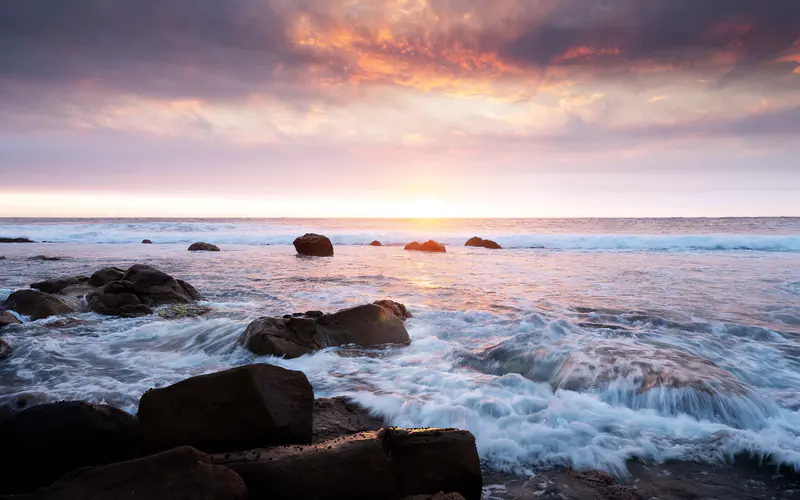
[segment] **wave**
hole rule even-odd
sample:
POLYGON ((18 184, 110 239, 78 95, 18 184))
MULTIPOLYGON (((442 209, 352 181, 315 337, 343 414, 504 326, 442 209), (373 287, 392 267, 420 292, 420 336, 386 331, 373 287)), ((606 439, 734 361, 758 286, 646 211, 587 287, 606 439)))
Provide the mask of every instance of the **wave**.
MULTIPOLYGON (((258 223, 184 222, 160 222, 72 223, 7 224, 0 226, 2 235, 28 237, 36 241, 63 243, 93 243, 126 244, 139 243, 146 238, 161 244, 185 244, 204 239, 216 244, 241 245, 290 245, 296 237, 307 232, 319 232, 329 236, 335 245, 366 245, 377 238, 385 245, 403 245, 416 240, 434 239, 450 246, 463 246, 466 240, 476 234, 472 232, 441 232, 434 229, 378 231, 358 227, 329 229, 295 225, 281 225, 258 223)), ((729 251, 800 252, 800 235, 728 234, 575 234, 553 233, 505 233, 485 233, 480 236, 495 240, 505 248, 518 249, 542 248, 556 250, 601 251, 729 251)))

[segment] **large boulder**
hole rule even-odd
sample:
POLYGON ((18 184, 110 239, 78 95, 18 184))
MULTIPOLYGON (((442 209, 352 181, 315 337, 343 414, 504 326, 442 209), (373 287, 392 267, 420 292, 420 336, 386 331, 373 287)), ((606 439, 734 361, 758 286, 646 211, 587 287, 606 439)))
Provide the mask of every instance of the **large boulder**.
POLYGON ((30 287, 38 290, 44 293, 55 294, 61 293, 66 288, 70 286, 79 285, 88 282, 90 278, 85 276, 77 276, 75 277, 63 277, 46 280, 31 284, 30 287))
POLYGON ((77 312, 77 308, 55 295, 44 293, 37 290, 30 289, 15 291, 8 297, 3 306, 6 309, 12 310, 24 316, 28 316, 33 320, 37 320, 60 314, 67 314, 77 312))
POLYGON ((16 412, 0 421, 0 457, 4 464, 2 468, 4 480, 0 482, 0 493, 14 493, 30 491, 49 485, 66 473, 82 466, 99 465, 130 459, 141 454, 142 439, 138 422, 135 417, 121 410, 105 405, 95 405, 79 401, 71 401, 38 405, 16 412))
POLYGON ((469 239, 465 244, 465 246, 472 247, 480 247, 490 249, 503 249, 500 245, 495 242, 491 240, 485 239, 476 236, 469 239))
POLYGON ((370 246, 383 246, 381 242, 377 240, 375 240, 370 243, 370 246))
POLYGON ((226 467, 212 464, 208 455, 190 447, 179 447, 156 455, 103 466, 82 468, 62 478, 52 486, 29 495, 14 497, 23 500, 73 500, 77 499, 108 500, 243 500, 250 498, 242 477, 226 467))
POLYGON ((113 281, 106 284, 103 292, 91 295, 88 303, 91 310, 96 313, 104 315, 125 317, 129 318, 145 316, 153 313, 151 308, 141 302, 138 296, 131 292, 126 292, 121 290, 111 293, 104 290, 110 289, 122 289, 125 283, 130 282, 118 281, 113 281))
POLYGON ((217 246, 209 243, 203 242, 195 242, 189 246, 188 251, 214 251, 218 252, 221 249, 217 246))
POLYGON ((364 431, 378 430, 386 425, 382 418, 372 415, 369 410, 352 401, 345 397, 336 397, 332 398, 319 398, 314 401, 313 414, 313 442, 320 442, 364 431))
POLYGON ((390 309, 374 304, 366 304, 322 316, 316 320, 318 328, 322 333, 326 345, 335 346, 353 344, 363 347, 373 347, 386 344, 410 344, 410 338, 404 324, 390 309))
POLYGON ((4 310, 0 310, 0 328, 11 325, 23 323, 19 319, 10 312, 4 310))
POLYGON ((147 305, 158 305, 180 303, 188 303, 201 298, 199 293, 190 285, 148 265, 137 264, 130 267, 121 278, 121 280, 130 282, 137 296, 147 305))
POLYGON ((148 441, 156 448, 163 449, 181 445, 190 445, 205 451, 232 451, 272 445, 310 442, 312 437, 313 390, 304 373, 271 365, 253 364, 215 373, 190 378, 167 387, 146 392, 140 400, 138 416, 148 441))
POLYGON ((307 317, 290 317, 286 318, 264 317, 257 319, 250 323, 240 338, 239 342, 255 354, 281 356, 291 359, 316 351, 323 347, 322 334, 318 331, 315 319, 307 317))
POLYGON ((405 250, 409 250, 431 252, 438 252, 442 253, 446 252, 445 246, 433 240, 429 240, 421 244, 415 241, 409 244, 404 247, 405 250))
POLYGON ((97 287, 101 287, 112 281, 120 280, 125 273, 125 270, 115 267, 109 267, 97 271, 90 276, 88 283, 92 286, 97 287))
POLYGON ((295 239, 293 243, 298 254, 308 256, 319 256, 319 257, 334 256, 334 251, 333 246, 330 240, 326 237, 322 235, 311 233, 306 233, 306 234, 295 239))
POLYGON ((6 342, 4 340, 0 339, 0 360, 4 360, 11 356, 13 350, 11 346, 6 342))
POLYGON ((385 308, 389 310, 402 321, 413 317, 413 315, 409 312, 404 304, 391 300, 385 299, 374 301, 374 304, 378 305, 385 308))

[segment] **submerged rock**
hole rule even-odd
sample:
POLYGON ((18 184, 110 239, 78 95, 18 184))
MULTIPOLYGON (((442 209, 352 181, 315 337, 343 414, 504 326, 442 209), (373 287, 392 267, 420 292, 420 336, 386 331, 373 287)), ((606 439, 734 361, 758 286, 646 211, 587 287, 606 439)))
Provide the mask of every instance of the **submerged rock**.
POLYGON ((152 244, 152 241, 148 239, 145 239, 140 243, 145 244, 152 244))
POLYGON ((20 237, 14 238, 4 237, 0 237, 0 243, 33 243, 35 242, 29 239, 30 238, 20 237))
POLYGON ((158 449, 167 449, 174 446, 190 445, 205 451, 230 451, 282 444, 309 443, 312 437, 313 390, 303 372, 288 370, 274 365, 254 364, 187 379, 165 388, 149 390, 140 399, 138 416, 148 442, 158 449))
POLYGON ((314 401, 313 414, 313 442, 320 442, 343 436, 365 431, 378 430, 386 425, 383 419, 372 415, 370 411, 345 397, 336 397, 332 398, 319 398, 314 401))
POLYGON ((0 360, 4 360, 10 357, 12 353, 13 349, 12 348, 8 343, 1 339, 0 340, 0 360))
POLYGON ((59 261, 63 258, 56 256, 36 255, 38 256, 33 256, 28 258, 29 261, 59 261))
POLYGON ((17 324, 23 323, 14 315, 10 311, 0 310, 0 327, 17 324))
POLYGON ((141 455, 141 435, 138 422, 135 417, 121 410, 105 405, 95 405, 79 401, 70 401, 38 405, 12 414, 0 422, 0 452, 5 464, 3 468, 4 480, 0 482, 0 493, 15 493, 32 491, 52 483, 66 473, 82 466, 107 464, 141 455))
POLYGON ((281 356, 288 358, 295 358, 326 347, 353 344, 366 348, 389 344, 409 345, 410 339, 407 330, 397 313, 406 309, 402 304, 392 302, 394 309, 372 303, 347 309, 332 314, 306 315, 291 315, 280 318, 264 317, 252 321, 238 341, 255 354, 281 356))
POLYGON ((409 244, 404 247, 405 250, 421 251, 430 252, 440 252, 442 253, 447 252, 445 246, 433 240, 429 240, 426 242, 421 244, 415 241, 409 244))
POLYGON ((180 304, 176 305, 172 305, 158 311, 158 315, 162 318, 167 319, 178 319, 196 317, 206 314, 211 311, 211 307, 195 304, 180 304))
POLYGON ((30 289, 13 292, 7 299, 4 304, 4 308, 12 310, 24 316, 28 316, 33 320, 43 319, 54 315, 65 314, 77 312, 77 308, 67 303, 57 296, 30 289))
POLYGON ((188 251, 214 251, 218 252, 221 249, 217 246, 209 243, 203 242, 195 242, 189 246, 188 251))
POLYGON ((495 242, 491 240, 485 239, 476 236, 469 239, 465 244, 465 246, 472 247, 480 247, 490 249, 503 249, 500 245, 495 242))
POLYGON ((370 243, 370 246, 383 246, 383 245, 380 241, 376 240, 375 240, 370 243))
POLYGON ((331 241, 325 236, 313 233, 306 233, 306 234, 295 239, 293 243, 298 254, 308 256, 312 256, 325 257, 334 255, 334 250, 331 241))
POLYGON ((107 500, 243 500, 250 498, 247 489, 241 477, 226 467, 212 464, 209 456, 189 446, 172 449, 159 454, 108 465, 80 469, 62 478, 52 486, 29 495, 17 497, 21 500, 72 500, 76 499, 107 500))

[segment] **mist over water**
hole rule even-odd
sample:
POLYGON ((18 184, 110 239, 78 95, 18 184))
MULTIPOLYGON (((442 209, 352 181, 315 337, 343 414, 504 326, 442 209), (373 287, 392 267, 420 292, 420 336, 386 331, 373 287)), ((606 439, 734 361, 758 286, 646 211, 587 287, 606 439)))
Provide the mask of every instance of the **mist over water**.
POLYGON ((476 435, 481 456, 490 467, 518 472, 553 464, 602 469, 625 476, 627 459, 722 461, 742 451, 800 467, 800 219, 392 220, 5 220, 0 220, 0 236, 23 236, 56 243, 0 244, 0 299, 40 279, 88 273, 109 265, 151 264, 196 286, 214 311, 204 318, 169 321, 157 317, 117 319, 84 313, 4 328, 2 335, 14 348, 14 356, 0 365, 0 403, 77 399, 110 403, 134 412, 143 391, 191 376, 251 362, 274 363, 306 372, 318 396, 349 395, 400 426, 448 426, 466 428, 476 435), (255 357, 235 342, 251 319, 314 309, 330 311, 383 298, 404 302, 416 316, 406 323, 413 341, 410 347, 375 350, 330 349, 294 360, 255 357), (328 235, 337 247, 334 258, 297 258, 290 241, 308 230, 328 235), (448 244, 447 254, 410 253, 397 246, 365 247, 374 238, 391 245, 432 238, 448 244), (494 239, 507 248, 499 251, 463 247, 464 240, 475 235, 494 239), (190 253, 185 249, 193 240, 220 244, 222 253, 190 253), (26 260, 40 254, 65 257, 52 263, 26 260), (138 244, 146 237, 155 245, 138 244))

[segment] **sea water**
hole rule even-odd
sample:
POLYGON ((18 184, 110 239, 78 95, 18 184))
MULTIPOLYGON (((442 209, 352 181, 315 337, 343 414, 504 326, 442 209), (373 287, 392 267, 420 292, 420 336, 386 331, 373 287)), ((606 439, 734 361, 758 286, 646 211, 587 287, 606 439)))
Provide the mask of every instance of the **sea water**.
POLYGON ((473 431, 485 466, 518 474, 553 464, 602 469, 624 477, 627 459, 724 461, 741 452, 800 468, 800 218, 738 219, 304 220, 0 219, 0 236, 24 236, 47 243, 0 245, 0 300, 35 281, 65 275, 87 275, 103 267, 148 263, 196 286, 213 310, 205 317, 168 320, 155 316, 122 320, 84 312, 4 328, 2 336, 14 349, 13 357, 0 363, 0 404, 76 399, 116 405, 134 413, 142 392, 192 376, 249 363, 271 363, 306 372, 318 397, 346 394, 396 425, 458 427, 473 431), (411 346, 369 350, 329 349, 293 360, 254 356, 236 343, 252 319, 315 309, 327 312, 385 298, 405 303, 415 316, 407 322, 411 346), (329 236, 335 245, 334 258, 298 258, 290 242, 311 230, 329 236), (403 251, 402 244, 433 238, 447 245, 445 255, 403 251), (496 240, 504 250, 463 247, 465 240, 475 235, 496 240), (192 253, 185 250, 194 240, 219 244, 222 252, 192 253), (57 261, 29 261, 28 257, 41 254, 63 258, 57 261), (387 246, 367 246, 375 238, 387 246))

